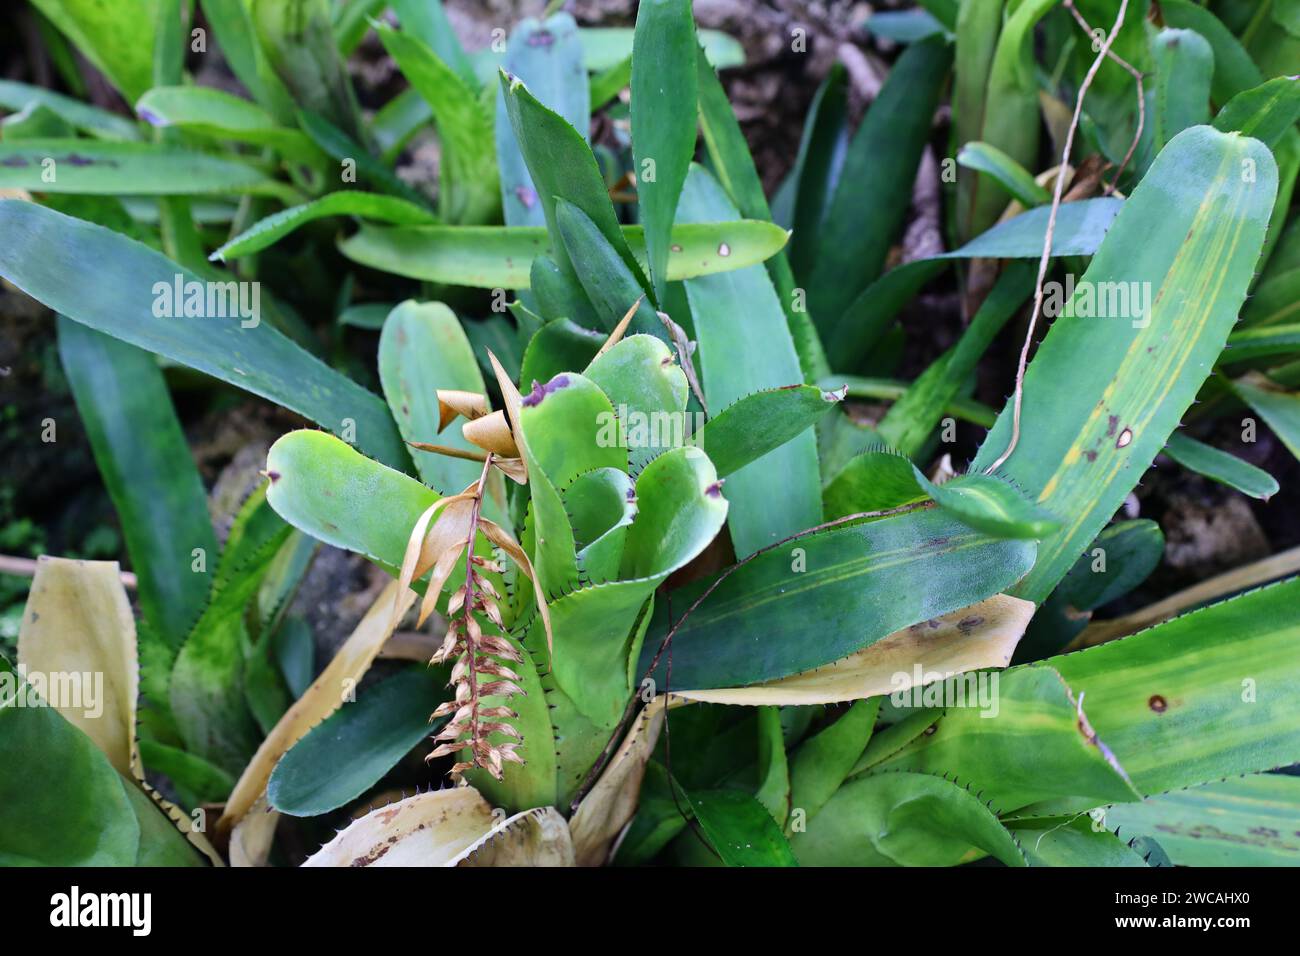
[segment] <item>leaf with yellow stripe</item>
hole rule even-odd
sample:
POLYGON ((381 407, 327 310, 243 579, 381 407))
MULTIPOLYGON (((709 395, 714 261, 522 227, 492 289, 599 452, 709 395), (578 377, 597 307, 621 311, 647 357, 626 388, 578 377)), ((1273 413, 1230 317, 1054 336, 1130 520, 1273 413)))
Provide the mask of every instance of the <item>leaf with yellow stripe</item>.
MULTIPOLYGON (((1216 361, 1241 307, 1260 254, 1277 187, 1276 165, 1268 148, 1255 140, 1197 125, 1172 138, 1120 212, 1068 305, 1039 349, 1025 379, 1019 442, 1000 470, 1063 523, 1040 542, 1035 568, 1011 593, 1041 603, 1118 508, 1174 430, 1216 361), (1101 308, 1126 314, 1099 318, 1097 305, 1114 306, 1127 290, 1128 309, 1101 308)), ((1010 446, 1013 416, 1009 405, 989 434, 971 469, 987 470, 1010 446)))

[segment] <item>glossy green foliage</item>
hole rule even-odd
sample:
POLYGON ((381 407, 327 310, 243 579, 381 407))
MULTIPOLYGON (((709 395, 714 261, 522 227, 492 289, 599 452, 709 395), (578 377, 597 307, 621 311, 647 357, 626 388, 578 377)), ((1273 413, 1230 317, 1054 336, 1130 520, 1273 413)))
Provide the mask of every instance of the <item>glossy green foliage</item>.
POLYGON ((140 653, 145 665, 145 690, 159 704, 172 658, 207 601, 218 552, 207 510, 203 485, 192 460, 158 364, 152 355, 65 318, 59 322, 60 355, 98 466, 118 512, 139 585, 141 609, 147 626, 142 632, 140 653))
POLYGON ((304 351, 254 314, 252 292, 224 287, 211 316, 206 301, 215 293, 182 267, 145 246, 105 229, 25 202, 4 201, 0 203, 0 222, 11 240, 0 253, 0 274, 44 304, 80 323, 283 404, 341 434, 351 421, 359 446, 393 466, 408 467, 409 458, 383 401, 304 351), (93 285, 65 281, 87 261, 102 265, 104 280, 93 285), (196 300, 187 285, 200 290, 201 301, 196 300))
MULTIPOLYGON (((823 531, 760 555, 726 578, 686 621, 673 638, 672 687, 696 689, 738 686, 789 676, 838 659, 910 624, 943 614, 998 593, 1019 579, 1033 562, 1035 548, 1031 542, 993 539, 974 531, 938 509, 925 509, 894 517, 823 531)), ((642 654, 645 667, 658 641, 650 640, 642 654)), ((658 680, 666 680, 666 663, 659 662, 658 680)))
POLYGON ((276 765, 268 785, 268 802, 278 811, 299 816, 313 816, 333 810, 361 796, 415 746, 438 731, 439 723, 430 723, 429 715, 447 697, 445 672, 416 666, 397 674, 360 693, 354 702, 346 703, 297 742, 276 765))
MULTIPOLYGON (((1073 308, 1055 322, 1026 375, 1019 443, 1000 471, 1063 521, 1063 526, 1042 542, 1036 567, 1014 593, 1035 601, 1042 601, 1116 509, 1163 445, 1200 387, 1242 304, 1273 204, 1276 168, 1270 152, 1258 142, 1200 126, 1184 131, 1163 151, 1118 217, 1080 283, 1073 308), (1114 283, 1132 283, 1145 306, 1099 317, 1083 315, 1086 291, 1116 287, 1114 283), (1258 181, 1246 183, 1241 174, 1243 160, 1257 165, 1258 181)), ((1011 442, 1012 418, 1009 408, 990 432, 971 468, 982 471, 998 463, 1011 442)))

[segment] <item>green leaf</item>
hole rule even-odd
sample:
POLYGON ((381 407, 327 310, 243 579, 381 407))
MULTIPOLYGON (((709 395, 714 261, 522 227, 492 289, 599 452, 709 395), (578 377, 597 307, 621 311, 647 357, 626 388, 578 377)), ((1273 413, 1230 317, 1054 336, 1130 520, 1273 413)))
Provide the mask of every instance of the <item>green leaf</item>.
POLYGON ((789 261, 795 276, 806 277, 812 274, 819 241, 819 232, 842 168, 848 141, 847 120, 847 71, 842 64, 836 62, 818 90, 809 110, 794 168, 795 193, 789 261))
POLYGON ((433 737, 446 718, 430 723, 430 715, 448 696, 445 672, 415 665, 360 692, 356 700, 341 707, 301 738, 277 763, 267 786, 267 796, 273 809, 295 816, 316 816, 344 806, 368 791, 422 740, 433 737))
MULTIPOLYGON (((1033 562, 1034 546, 1031 542, 992 539, 973 531, 937 509, 925 509, 890 518, 823 531, 757 557, 724 580, 679 629, 673 639, 672 687, 687 689, 736 687, 785 677, 837 660, 902 628, 969 605, 998 593, 1020 578, 1033 562)), ((641 669, 647 668, 664 630, 659 621, 642 655, 641 669)), ((661 660, 656 678, 665 687, 666 662, 661 660)))
POLYGON ((282 210, 260 220, 218 248, 209 258, 214 261, 225 261, 260 251, 272 245, 308 222, 327 217, 346 215, 401 225, 419 225, 436 223, 437 218, 425 208, 398 197, 355 191, 338 191, 304 204, 282 210))
POLYGON ((223 550, 210 602, 177 653, 169 690, 172 710, 185 747, 234 775, 241 773, 256 749, 259 739, 258 729, 244 694, 244 656, 249 637, 244 620, 245 610, 290 530, 267 504, 263 485, 241 507, 223 550))
POLYGON ((850 144, 838 182, 820 232, 816 261, 808 286, 809 307, 822 332, 833 327, 858 294, 879 276, 911 200, 910 191, 898 184, 911 182, 930 132, 932 116, 950 64, 951 50, 941 37, 933 37, 908 47, 894 66, 850 144))
MULTIPOLYGON (((1300 632, 1294 616, 1295 601, 1300 597, 1300 579, 1292 578, 1165 622, 1133 636, 1035 664, 1010 669, 1001 675, 999 716, 983 720, 974 709, 949 709, 934 733, 913 745, 912 762, 932 746, 947 752, 926 757, 924 761, 971 782, 1000 807, 1011 809, 1034 789, 1061 788, 1071 777, 1046 773, 1042 760, 1059 757, 1057 749, 1030 748, 1015 734, 999 745, 1000 728, 1029 727, 1038 719, 1033 710, 1017 702, 1025 676, 1055 670, 1082 704, 1090 728, 1126 771, 1138 793, 1149 796, 1235 775, 1288 765, 1300 758, 1299 717, 1290 703, 1300 683, 1300 663, 1289 651, 1300 632), (977 749, 973 743, 982 739, 989 743, 977 749)), ((1034 805, 1017 816, 1047 816, 1080 812, 1112 800, 1095 793, 1034 805)))
POLYGON ((57 139, 53 140, 24 140, 0 143, 0 188, 41 192, 104 195, 158 195, 253 194, 275 196, 289 200, 297 195, 293 188, 269 178, 253 166, 239 161, 160 144, 102 140, 57 139))
POLYGON ((1119 805, 1107 809, 1105 820, 1108 827, 1117 827, 1122 836, 1144 835, 1156 840, 1177 866, 1300 866, 1300 780, 1292 776, 1265 774, 1214 782, 1184 790, 1153 796, 1139 803, 1119 805))
MULTIPOLYGON (((556 255, 546 230, 538 227, 514 226, 451 227, 445 226, 414 226, 380 227, 363 225, 357 234, 339 243, 341 253, 355 262, 390 273, 436 283, 481 288, 526 289, 533 285, 532 266, 540 257, 556 255)), ((771 223, 743 220, 732 222, 705 222, 677 225, 673 231, 673 245, 682 248, 669 254, 668 277, 673 281, 739 269, 762 261, 777 252, 786 241, 786 233, 771 223)), ((643 231, 639 226, 622 227, 625 243, 640 254, 644 250, 643 231)), ((614 323, 631 304, 630 300, 614 318, 614 323)), ((574 317, 564 312, 547 318, 574 317)))
MULTIPOLYGON (((862 292, 825 336, 829 354, 836 356, 836 368, 852 369, 858 366, 904 305, 913 298, 928 281, 941 273, 951 260, 967 258, 1028 258, 1037 260, 1041 255, 1050 208, 1038 207, 994 227, 955 251, 903 264, 887 272, 862 292)), ((1094 255, 1121 206, 1121 201, 1108 197, 1068 203, 1060 207, 1053 236, 1052 251, 1055 256, 1094 255)))
POLYGON ((170 86, 152 88, 135 105, 136 114, 155 127, 177 128, 209 137, 271 147, 286 157, 308 163, 320 163, 326 158, 308 137, 298 130, 279 126, 271 115, 257 104, 217 89, 192 86, 170 86))
POLYGON ((1008 262, 993 287, 962 334, 958 344, 934 362, 907 390, 889 410, 877 426, 877 431, 885 442, 909 457, 919 455, 944 413, 958 398, 964 384, 970 380, 980 359, 1001 329, 1032 293, 1035 274, 1031 262, 1025 260, 1008 262))
POLYGON ((444 11, 441 0, 393 0, 392 7, 397 14, 403 30, 423 41, 442 61, 452 67, 461 78, 467 82, 476 80, 473 66, 444 11))
POLYGON ((693 69, 674 69, 672 64, 689 64, 696 55, 697 44, 690 0, 646 0, 638 6, 633 51, 631 82, 631 127, 640 220, 645 224, 650 276, 654 284, 657 300, 662 302, 666 294, 666 274, 673 219, 695 150, 696 135, 697 74, 693 69))
POLYGON ((762 706, 757 709, 755 723, 757 730, 758 767, 759 785, 754 798, 767 809, 778 826, 784 826, 791 808, 791 784, 781 717, 781 708, 777 706, 762 706))
POLYGON ((1292 128, 1300 117, 1300 78, 1283 76, 1269 80, 1257 86, 1239 93, 1226 103, 1214 119, 1214 127, 1224 132, 1237 131, 1260 140, 1273 148, 1292 128))
POLYGON ((353 138, 359 138, 361 131, 360 113, 347 71, 335 43, 328 0, 255 0, 248 9, 265 59, 301 109, 320 116, 353 138))
MULTIPOLYGON (((981 140, 984 128, 985 97, 1002 22, 1003 9, 1001 4, 982 3, 978 0, 960 0, 955 30, 954 78, 952 93, 953 127, 953 143, 958 147, 981 140)), ((957 172, 957 187, 955 207, 951 214, 952 231, 959 242, 970 239, 977 230, 973 227, 972 218, 976 211, 977 192, 988 187, 975 172, 959 168, 957 172)))
POLYGON ((923 499, 926 493, 919 486, 910 460, 897 453, 881 450, 867 450, 851 458, 827 485, 823 494, 825 515, 829 520, 860 512, 885 510, 923 499))
POLYGON ((1154 148, 1158 151, 1183 130, 1209 121, 1210 86, 1214 70, 1214 57, 1209 43, 1198 33, 1192 30, 1167 28, 1159 32, 1152 41, 1153 55, 1156 73, 1153 136, 1154 148))
POLYGON ((880 698, 857 700, 830 725, 802 743, 795 753, 791 770, 791 806, 805 812, 805 821, 813 819, 841 786, 870 741, 880 706, 880 698))
POLYGON ((197 807, 204 803, 221 803, 229 796, 235 784, 234 777, 195 754, 143 737, 139 742, 142 762, 147 769, 165 775, 176 790, 181 803, 188 807, 197 807))
POLYGON ((669 347, 659 339, 646 335, 634 335, 623 339, 612 348, 595 358, 583 373, 607 395, 617 417, 623 445, 628 449, 631 472, 638 473, 653 458, 666 449, 684 444, 689 438, 685 413, 688 397, 688 385, 686 376, 669 347))
POLYGON ((340 171, 354 174, 383 192, 399 197, 418 205, 428 205, 428 200, 420 192, 405 183, 383 162, 370 155, 366 148, 353 137, 323 117, 301 109, 296 115, 298 124, 317 146, 340 164, 340 171))
MULTIPOLYGON (((0 275, 54 310, 88 326, 269 399, 342 433, 352 422, 359 447, 383 461, 405 468, 410 461, 383 401, 322 363, 265 323, 249 318, 208 316, 168 317, 154 313, 173 311, 176 283, 199 283, 197 277, 155 251, 107 230, 24 201, 0 201, 0 230, 10 239, 0 250, 0 275), (88 263, 95 269, 95 282, 68 282, 70 275, 87 275, 88 263)), ((211 295, 222 290, 199 284, 211 295)), ((223 294, 217 305, 232 304, 223 294)))
MULTIPOLYGON (((634 29, 622 27, 588 27, 580 29, 579 36, 583 46, 585 67, 588 71, 597 73, 609 69, 631 54, 634 41, 634 29)), ((707 56, 709 62, 716 70, 745 64, 744 48, 737 39, 721 31, 705 29, 698 31, 699 41, 707 56)))
POLYGON ((561 243, 601 327, 605 332, 612 332, 624 314, 635 304, 637 309, 629 328, 635 332, 666 337, 667 333, 638 278, 638 273, 630 269, 588 216, 577 207, 561 198, 556 200, 555 217, 561 243))
POLYGON ((368 458, 340 440, 320 431, 300 430, 283 435, 269 450, 266 468, 270 481, 266 499, 284 520, 322 542, 363 555, 396 576, 412 529, 422 513, 439 499, 439 494, 412 478, 368 458), (383 508, 373 507, 376 500, 385 503, 383 508))
POLYGON ((151 86, 156 0, 130 4, 109 4, 91 0, 34 0, 34 4, 129 101, 133 101, 151 86))
POLYGON ((606 339, 605 334, 580 326, 565 317, 547 323, 532 336, 523 355, 519 380, 526 388, 537 382, 548 382, 556 375, 568 370, 587 367, 606 339))
MULTIPOLYGON (((562 117, 539 102, 521 81, 512 79, 502 72, 500 80, 506 111, 542 206, 550 235, 556 236, 555 201, 559 197, 578 207, 595 225, 644 288, 648 287, 622 233, 604 180, 592 152, 583 136, 562 117)), ((574 276, 573 264, 563 250, 557 250, 557 263, 565 275, 574 276)))
POLYGON ((525 535, 524 546, 532 551, 539 582, 546 593, 561 593, 574 587, 580 581, 573 532, 558 491, 583 473, 605 467, 627 470, 627 451, 617 440, 608 440, 615 414, 608 398, 596 384, 578 373, 561 373, 543 385, 539 383, 524 397, 517 417, 524 444, 520 447, 528 466, 533 523, 533 546, 525 535))
POLYGON ((556 680, 579 713, 612 731, 632 690, 633 663, 640 650, 640 639, 631 632, 654 590, 673 572, 698 556, 719 532, 728 509, 717 489, 716 475, 707 457, 693 447, 668 450, 648 464, 636 480, 637 514, 625 534, 619 581, 588 586, 563 596, 549 604, 554 636, 554 668, 556 680))
POLYGON ((156 695, 160 687, 165 690, 171 658, 205 605, 212 581, 207 562, 216 563, 218 549, 207 509, 206 492, 192 458, 160 369, 152 355, 62 317, 59 321, 59 355, 102 476, 120 520, 132 567, 137 575, 140 604, 148 626, 141 635, 146 691, 157 704, 166 701, 156 695), (150 641, 162 641, 162 647, 150 647, 150 641))
POLYGON ((1021 165, 997 147, 990 144, 979 142, 971 142, 964 145, 958 153, 956 158, 958 165, 986 174, 1012 198, 1028 208, 1050 202, 1051 196, 1045 188, 1037 183, 1033 176, 1021 165))
POLYGON ((709 455, 720 477, 726 477, 804 433, 841 400, 844 392, 824 391, 812 385, 788 385, 753 393, 741 398, 714 415, 698 433, 694 443, 709 455))
POLYGON ((200 0, 202 11, 232 72, 258 103, 282 123, 293 122, 294 106, 288 91, 273 70, 257 38, 250 7, 244 0, 200 0))
MULTIPOLYGON (((1000 11, 963 11, 963 23, 976 32, 967 61, 969 67, 959 79, 959 121, 963 128, 962 143, 977 140, 996 147, 1021 166, 1031 167, 1037 159, 1041 124, 1038 75, 1033 55, 1034 30, 1038 22, 1056 5, 1056 0, 1025 0, 1007 13, 990 58, 988 44, 996 30, 1000 11)), ((957 216, 960 238, 965 239, 991 228, 1006 205, 1005 196, 972 178, 965 196, 960 200, 957 216)), ((987 6, 974 2, 971 7, 987 6)), ((961 44, 962 31, 956 32, 961 44)))
POLYGON ((636 516, 637 508, 634 480, 626 473, 616 468, 601 468, 578 476, 563 492, 563 503, 571 521, 579 565, 588 579, 596 584, 617 579, 626 537, 626 528, 636 516))
MULTIPOLYGON (((742 270, 689 280, 684 284, 699 347, 696 360, 708 406, 715 413, 759 390, 789 385, 801 381, 801 370, 785 314, 767 272, 757 266, 742 270), (747 303, 742 315, 736 311, 736 302, 747 303)), ((723 493, 732 507, 728 528, 739 558, 789 534, 821 522, 820 482, 815 435, 807 430, 730 475, 723 493)), ((688 221, 724 220, 735 217, 736 211, 722 189, 702 168, 695 167, 687 179, 678 218, 688 221)))
POLYGON ((785 867, 798 865, 789 845, 767 809, 752 796, 737 790, 706 790, 686 792, 686 797, 705 836, 724 864, 735 867, 785 867))
POLYGON ((1262 84, 1264 77, 1246 50, 1237 39, 1212 12, 1189 0, 1161 0, 1161 12, 1167 26, 1193 30, 1208 42, 1213 52, 1214 74, 1211 95, 1219 104, 1227 104, 1235 95, 1262 84))
POLYGON ((64 95, 38 87, 7 80, 0 80, 0 107, 16 113, 35 107, 46 109, 71 126, 96 138, 115 140, 138 140, 142 138, 138 128, 131 120, 64 95))
POLYGON ((1224 451, 1176 432, 1169 438, 1163 453, 1190 470, 1256 498, 1267 500, 1280 489, 1277 481, 1266 472, 1224 451))
POLYGON ((792 836, 791 845, 800 864, 816 866, 951 866, 963 861, 974 851, 992 856, 1009 866, 1025 866, 1024 852, 978 797, 944 778, 918 773, 887 773, 861 778, 842 786, 810 822, 806 831, 792 836))
POLYGON ((382 23, 375 23, 375 29, 386 49, 411 84, 430 105, 437 126, 441 150, 439 207, 444 219, 455 224, 481 224, 495 217, 499 208, 497 165, 493 142, 492 117, 471 88, 421 40, 411 34, 397 31, 382 23))
MULTIPOLYGON (((1091 698, 1081 705, 1075 689, 1053 668, 1060 658, 984 678, 996 681, 990 708, 972 706, 970 690, 964 707, 948 707, 929 733, 921 735, 897 753, 878 764, 870 773, 900 770, 949 775, 981 793, 999 814, 1046 800, 1068 800, 1088 806, 1139 798, 1125 771, 1122 753, 1118 761, 1108 747, 1109 737, 1092 733, 1087 720, 1092 717, 1091 698)), ((947 684, 930 684, 931 689, 942 692, 940 704, 969 680, 960 676, 947 684)))
MULTIPOLYGON (((1294 328, 1294 322, 1300 322, 1300 262, 1290 268, 1271 269, 1254 291, 1243 311, 1242 324, 1245 328, 1236 330, 1233 334, 1241 338, 1248 332, 1258 328, 1280 326, 1294 328)), ((1300 229, 1293 228, 1294 235, 1300 238, 1300 229)), ((1274 266, 1288 265, 1279 259, 1274 266)), ((1236 356, 1224 356, 1225 360, 1232 361, 1236 356)), ((1295 221, 1300 224, 1300 217, 1295 221)))
POLYGON ((694 559, 716 537, 729 508, 719 493, 716 473, 707 456, 698 449, 687 447, 669 450, 652 461, 638 476, 636 484, 638 513, 628 532, 621 572, 624 578, 661 582, 666 576, 694 559))
MULTIPOLYGON (((1196 126, 1180 134, 1164 149, 1122 210, 1081 281, 1076 299, 1108 283, 1135 283, 1148 307, 1129 317, 1082 317, 1071 307, 1053 323, 1025 378, 1019 444, 1000 471, 1065 523, 1063 528, 1042 541, 1035 570, 1015 589, 1015 595, 1041 603, 1121 503, 1174 430, 1222 348, 1242 303, 1262 245, 1276 187, 1275 166, 1268 150, 1259 142, 1196 126), (1257 182, 1243 183, 1240 169, 1246 159, 1258 165, 1257 182), (1214 283, 1204 282, 1212 261, 1214 283)), ((971 471, 987 470, 1009 445, 1012 413, 1005 409, 972 464, 971 471)))
MULTIPOLYGON (((748 219, 764 221, 774 220, 747 142, 721 83, 702 48, 696 57, 700 124, 712 169, 741 215, 748 219)), ((815 380, 829 371, 821 341, 805 308, 795 309, 795 280, 789 263, 783 254, 778 253, 766 260, 766 266, 784 310, 792 339, 806 380, 815 380)))
POLYGON ((1037 660, 1059 652, 1088 624, 1093 611, 1130 592, 1147 578, 1163 558, 1166 540, 1157 523, 1149 520, 1132 520, 1112 524, 1102 531, 1058 585, 1033 618, 1015 653, 1014 663, 1037 660))
MULTIPOLYGON (((454 313, 440 302, 422 303, 410 299, 396 307, 385 322, 379 345, 379 371, 384 392, 396 423, 406 441, 440 444, 465 450, 478 450, 461 433, 459 421, 450 423, 447 430, 439 434, 440 412, 436 390, 447 389, 486 394, 483 378, 469 342, 454 313)), ((422 480, 445 496, 455 494, 477 480, 483 468, 479 463, 413 449, 411 453, 422 480)))
POLYGON ((1034 504, 1009 482, 998 477, 974 473, 958 476, 940 485, 930 482, 920 470, 914 468, 914 475, 917 482, 941 508, 971 527, 994 537, 1041 540, 1060 526, 1060 521, 1050 513, 1034 504))
POLYGON ((1288 356, 1300 352, 1300 324, 1291 324, 1239 329, 1229 336, 1226 348, 1232 350, 1232 355, 1221 357, 1220 364, 1228 364, 1275 356, 1288 356))
MULTIPOLYGON (((585 137, 590 123, 592 89, 587 82, 579 31, 571 15, 562 11, 542 22, 532 18, 523 19, 512 31, 503 63, 504 71, 525 83, 540 103, 553 110, 585 137)), ((511 124, 502 92, 497 91, 498 104, 495 116, 495 146, 500 175, 502 206, 506 225, 545 225, 545 214, 511 124)))
MULTIPOLYGON (((849 392, 845 398, 870 398, 888 402, 897 402, 916 382, 901 381, 896 378, 869 378, 857 375, 834 375, 822 379, 823 386, 838 383, 849 392)), ((991 428, 997 419, 997 412, 973 399, 957 397, 943 409, 947 414, 960 421, 966 421, 984 428, 991 428)))
POLYGON ((1257 414, 1261 417, 1294 456, 1300 459, 1300 394, 1285 391, 1261 375, 1255 374, 1233 382, 1232 387, 1239 397, 1257 414))
POLYGON ((133 866, 140 840, 140 827, 126 793, 127 783, 93 742, 52 707, 29 705, 32 699, 44 700, 0 657, 0 760, 7 771, 0 775, 0 866, 133 866))
POLYGON ((1094 830, 1092 818, 1083 816, 1070 821, 1043 821, 1041 826, 1030 828, 1012 828, 1011 833, 1025 852, 1030 866, 1067 867, 1142 867, 1147 865, 1140 854, 1122 839, 1104 828, 1094 830))
MULTIPOLYGON (((882 11, 874 13, 862 24, 868 31, 884 39, 899 43, 911 43, 945 31, 945 25, 924 9, 882 11)), ((948 6, 955 9, 955 1, 948 6)))
POLYGON ((631 56, 629 55, 622 60, 603 71, 591 77, 589 85, 589 97, 590 109, 594 111, 601 109, 621 93, 625 89, 629 88, 631 77, 631 56))

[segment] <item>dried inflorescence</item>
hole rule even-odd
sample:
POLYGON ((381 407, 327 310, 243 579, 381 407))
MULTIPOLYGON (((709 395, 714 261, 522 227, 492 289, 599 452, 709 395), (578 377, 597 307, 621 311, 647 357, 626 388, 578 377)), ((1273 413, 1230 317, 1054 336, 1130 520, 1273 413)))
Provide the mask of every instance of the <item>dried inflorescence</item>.
POLYGON ((525 693, 519 685, 520 676, 507 665, 522 662, 522 655, 504 635, 497 591, 483 571, 501 573, 501 566, 473 554, 466 563, 466 583, 452 593, 448 605, 449 621, 445 641, 431 659, 431 664, 455 660, 450 680, 455 689, 454 699, 437 707, 434 718, 452 714, 451 720, 434 739, 440 743, 428 759, 468 750, 471 759, 455 763, 450 773, 457 775, 477 766, 502 779, 504 762, 524 763, 517 750, 522 740, 511 722, 519 715, 505 704, 483 705, 486 698, 508 699, 525 693), (513 738, 494 743, 489 736, 513 738), (483 621, 498 632, 484 632, 483 621))
POLYGON ((517 441, 519 435, 516 411, 521 397, 490 352, 506 402, 506 413, 489 411, 485 397, 467 392, 438 391, 441 413, 440 430, 459 416, 466 419, 462 432, 480 452, 421 443, 411 444, 433 452, 483 461, 483 470, 478 480, 459 494, 439 500, 423 514, 412 531, 398 582, 406 587, 432 569, 420 616, 421 625, 431 612, 456 565, 463 560, 465 582, 448 597, 446 639, 430 661, 434 664, 454 661, 451 678, 455 698, 437 708, 432 718, 451 715, 450 721, 434 738, 438 745, 427 759, 464 752, 470 757, 453 765, 453 776, 478 766, 501 780, 505 763, 524 763, 518 749, 524 741, 511 722, 519 715, 507 705, 510 698, 525 694, 518 675, 509 665, 524 661, 518 648, 507 637, 493 576, 504 572, 500 564, 475 553, 479 535, 512 561, 533 584, 534 598, 550 645, 551 634, 548 609, 527 554, 508 532, 481 514, 483 499, 493 468, 523 484, 528 475, 517 441))

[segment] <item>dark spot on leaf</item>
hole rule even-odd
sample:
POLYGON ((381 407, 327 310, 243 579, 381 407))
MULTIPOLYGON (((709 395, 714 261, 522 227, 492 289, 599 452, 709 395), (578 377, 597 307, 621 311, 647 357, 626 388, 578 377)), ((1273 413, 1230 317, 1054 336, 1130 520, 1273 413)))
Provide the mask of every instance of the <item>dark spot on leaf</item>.
POLYGON ((537 193, 530 186, 520 185, 514 188, 515 196, 526 209, 531 209, 537 204, 537 193))
POLYGON ((1154 712, 1158 713, 1162 713, 1166 711, 1168 704, 1166 700, 1163 696, 1157 694, 1150 697, 1148 703, 1149 708, 1154 712))
POLYGON ((1115 435, 1117 429, 1119 424, 1119 420, 1117 416, 1113 415, 1109 415, 1108 418, 1107 437, 1111 437, 1115 435))
POLYGON ((1086 451, 1085 450, 1084 454, 1086 458, 1089 462, 1094 462, 1097 457, 1097 453, 1090 449, 1086 451))
POLYGON ((11 156, 0 161, 0 165, 12 168, 18 168, 28 166, 29 162, 25 157, 19 156, 11 156))
POLYGON ((560 374, 552 378, 545 386, 534 380, 532 391, 521 401, 524 407, 536 407, 543 401, 546 396, 560 389, 568 386, 570 381, 568 375, 560 374))
POLYGON ((280 472, 273 471, 267 472, 267 476, 272 483, 273 483, 279 480, 281 476, 280 472))
POLYGON ((706 496, 713 498, 718 498, 721 494, 721 489, 724 482, 720 479, 706 487, 705 492, 706 496))
POLYGON ((526 42, 529 46, 538 47, 548 47, 554 44, 555 40, 554 36, 550 31, 543 29, 539 29, 529 36, 526 42))
MULTIPOLYGON (((81 167, 95 165, 96 160, 73 153, 67 156, 64 161, 70 165, 77 167, 81 167)), ((117 164, 107 160, 104 165, 117 165, 117 164)))
POLYGON ((984 623, 984 618, 980 616, 972 616, 963 619, 957 623, 957 627, 960 632, 964 634, 969 634, 984 623))

